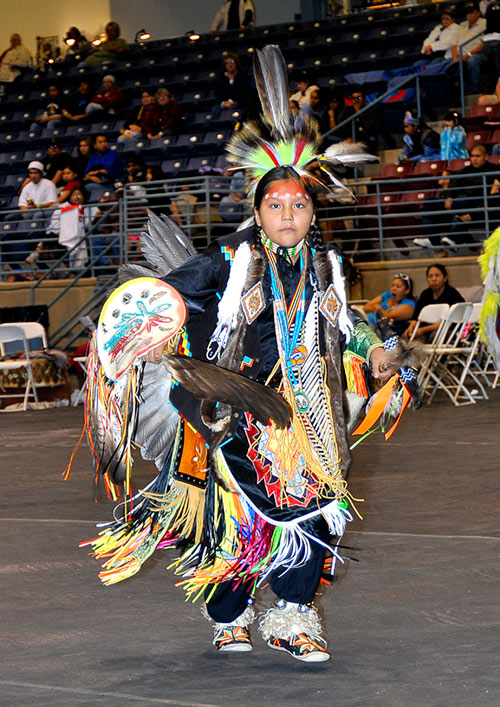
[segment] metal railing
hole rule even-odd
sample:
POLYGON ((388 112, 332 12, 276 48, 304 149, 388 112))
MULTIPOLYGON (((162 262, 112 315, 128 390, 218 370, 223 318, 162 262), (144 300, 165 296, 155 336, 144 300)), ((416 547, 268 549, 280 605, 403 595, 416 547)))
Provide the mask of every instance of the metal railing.
MULTIPOLYGON (((4 278, 32 279, 31 302, 35 304, 35 295, 43 282, 64 277, 60 290, 46 303, 49 309, 85 278, 95 278, 95 285, 90 297, 66 318, 51 335, 51 345, 68 349, 81 334, 80 317, 87 314, 96 318, 108 292, 118 282, 118 266, 130 262, 144 263, 139 238, 147 223, 148 209, 174 217, 199 250, 203 250, 217 237, 231 233, 252 213, 252 204, 231 190, 231 177, 206 176, 146 183, 137 185, 126 185, 119 201, 106 204, 86 205, 85 210, 100 208, 100 212, 88 221, 90 225, 81 241, 70 250, 62 249, 49 261, 26 263, 25 259, 40 242, 49 248, 57 245, 54 237, 44 236, 38 227, 30 230, 30 222, 14 211, 2 212, 0 250, 3 265, 2 274, 4 278), (88 259, 77 267, 70 262, 73 253, 84 240, 87 247, 88 259)), ((500 197, 491 186, 496 174, 490 172, 472 177, 468 174, 450 174, 442 178, 449 181, 439 184, 441 163, 427 163, 428 169, 437 168, 433 176, 413 172, 402 179, 351 180, 348 185, 351 192, 318 195, 317 220, 326 242, 335 242, 347 256, 358 261, 428 256, 445 251, 450 255, 468 255, 478 250, 481 242, 500 222, 500 197), (414 240, 428 237, 430 242, 424 251, 414 240), (443 237, 454 241, 455 245, 440 242, 443 237), (446 203, 446 198, 452 198, 452 204, 446 203)))

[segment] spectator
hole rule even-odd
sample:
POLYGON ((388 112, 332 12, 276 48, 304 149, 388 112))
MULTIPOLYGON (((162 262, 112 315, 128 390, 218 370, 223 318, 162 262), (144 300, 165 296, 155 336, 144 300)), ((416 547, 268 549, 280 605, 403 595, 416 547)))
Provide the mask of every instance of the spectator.
POLYGON ((235 228, 243 220, 244 212, 245 186, 245 176, 243 172, 237 172, 233 174, 229 187, 229 194, 223 197, 219 204, 219 213, 224 222, 230 222, 235 228))
POLYGON ((231 30, 244 29, 255 24, 255 7, 252 0, 227 0, 221 7, 215 16, 211 27, 208 33, 212 34, 220 30, 231 30))
POLYGON ((47 155, 43 160, 46 178, 52 181, 56 187, 61 186, 62 174, 64 168, 73 164, 73 161, 70 155, 62 150, 61 144, 56 140, 52 140, 47 149, 47 155))
POLYGON ((297 87, 297 91, 290 96, 291 100, 296 100, 301 108, 309 103, 310 94, 314 91, 319 91, 319 87, 315 84, 311 83, 311 77, 307 71, 302 70, 295 75, 295 80, 297 87))
POLYGON ((486 195, 495 196, 500 193, 500 182, 496 176, 498 172, 498 167, 487 161, 487 151, 483 145, 477 145, 472 148, 470 156, 471 165, 464 168, 458 174, 469 176, 465 179, 457 180, 457 185, 453 199, 449 199, 453 208, 453 220, 449 235, 441 237, 441 243, 446 246, 452 247, 467 240, 469 228, 472 226, 479 230, 483 230, 485 226, 484 215, 485 211, 484 186, 486 186, 486 195), (487 175, 484 181, 483 174, 487 175))
POLYGON ((420 118, 414 118, 408 110, 404 117, 404 130, 405 134, 403 140, 404 143, 401 155, 398 160, 400 162, 408 161, 417 162, 423 160, 440 159, 440 136, 423 122, 420 118))
POLYGON ((442 12, 440 24, 436 25, 423 42, 421 50, 421 53, 425 55, 426 60, 432 60, 438 58, 452 59, 452 47, 459 43, 459 28, 455 21, 453 9, 449 8, 442 12))
POLYGON ((329 121, 328 130, 335 128, 341 121, 340 116, 345 105, 343 99, 340 99, 338 94, 334 93, 330 96, 328 112, 328 117, 329 121))
POLYGON ((27 48, 22 45, 21 36, 17 33, 13 33, 10 38, 10 46, 0 54, 0 82, 11 82, 21 75, 23 69, 28 69, 32 67, 33 63, 32 55, 27 48))
MULTIPOLYGON (((408 327, 404 333, 404 336, 409 339, 416 327, 419 314, 426 305, 433 304, 446 304, 450 305, 464 301, 459 292, 448 283, 448 274, 445 266, 440 263, 434 263, 427 268, 426 275, 429 287, 423 291, 417 301, 408 327)), ((429 339, 431 334, 439 328, 439 322, 432 324, 425 324, 419 327, 416 336, 421 338, 429 339)))
POLYGON ((126 167, 127 181, 138 182, 142 182, 146 181, 146 164, 143 158, 138 155, 132 155, 127 158, 126 167))
POLYGON ((62 169, 62 180, 63 184, 61 192, 56 201, 57 204, 61 204, 69 200, 69 198, 73 190, 78 188, 82 188, 82 183, 78 176, 78 174, 71 164, 62 169))
POLYGON ((80 82, 76 94, 68 97, 62 110, 62 113, 65 123, 72 124, 88 120, 86 109, 90 102, 93 94, 91 84, 85 79, 80 82))
POLYGON ((88 162, 94 150, 92 137, 88 136, 81 136, 78 141, 76 157, 74 161, 74 168, 80 178, 83 179, 87 168, 88 162))
POLYGON ((475 90, 478 90, 482 73, 484 75, 486 69, 491 69, 495 72, 496 78, 500 77, 500 4, 495 2, 490 5, 486 12, 486 31, 477 45, 472 48, 464 58, 466 60, 471 83, 475 90))
POLYGON ((82 59, 91 52, 92 46, 85 36, 81 34, 78 28, 73 26, 69 28, 64 39, 67 49, 64 58, 65 61, 72 59, 82 59))
POLYGON ((146 182, 155 182, 165 180, 166 176, 161 166, 159 165, 149 165, 146 170, 146 182))
POLYGON ((217 101, 217 105, 224 109, 235 107, 247 108, 248 103, 251 81, 250 77, 240 70, 240 61, 238 56, 234 53, 228 52, 223 56, 223 74, 219 77, 215 86, 215 94, 217 101))
POLYGON ((146 170, 146 182, 148 182, 146 189, 148 197, 148 208, 158 214, 164 213, 167 209, 165 198, 165 194, 168 190, 168 186, 164 182, 166 176, 160 165, 149 165, 146 170), (152 182, 155 184, 148 184, 152 182))
POLYGON ((22 189, 19 199, 18 205, 23 214, 27 216, 33 217, 33 210, 45 209, 53 205, 57 199, 57 192, 54 183, 48 179, 44 178, 44 165, 39 161, 31 161, 28 166, 28 174, 29 180, 22 189))
POLYGON ((469 155, 466 147, 467 135, 462 125, 462 115, 456 111, 451 111, 444 116, 445 127, 440 137, 441 155, 441 160, 461 159, 468 158, 469 155))
POLYGON ((304 114, 314 118, 317 122, 320 133, 326 132, 329 128, 329 119, 328 110, 322 99, 321 90, 317 90, 311 91, 309 98, 309 104, 305 104, 301 109, 304 114))
POLYGON ((181 185, 179 194, 171 200, 170 209, 173 220, 182 228, 187 228, 189 232, 193 222, 193 218, 197 196, 189 191, 194 187, 186 184, 181 185))
POLYGON ((413 296, 413 284, 411 279, 408 275, 401 273, 394 275, 390 289, 385 291, 365 304, 362 308, 366 314, 371 325, 375 327, 377 322, 376 317, 376 313, 379 309, 383 315, 388 319, 390 324, 396 333, 400 335, 407 330, 415 307, 415 302, 413 296))
POLYGON ((87 116, 92 115, 106 113, 116 118, 124 106, 125 102, 125 97, 123 93, 116 83, 114 76, 106 74, 103 78, 102 87, 92 98, 85 110, 87 116))
MULTIPOLYGON (((480 42, 478 35, 480 32, 484 34, 486 27, 486 21, 481 15, 478 0, 473 0, 466 4, 466 20, 460 23, 456 41, 457 43, 452 46, 452 58, 454 62, 459 61, 459 53, 458 46, 461 45, 462 57, 466 62, 471 56, 471 50, 476 47, 480 42)), ((474 62, 468 64, 468 71, 471 90, 476 90, 479 76, 473 75, 474 69, 474 62)))
POLYGON ((153 110, 154 104, 154 95, 151 89, 142 89, 141 96, 141 104, 131 109, 126 120, 124 129, 120 130, 122 134, 118 137, 118 142, 124 142, 129 139, 139 139, 143 134, 143 122, 147 115, 153 110))
POLYGON ((108 191, 115 181, 123 179, 125 175, 124 165, 120 156, 116 151, 110 149, 106 135, 102 133, 98 133, 94 138, 94 152, 89 159, 84 179, 85 186, 92 196, 101 198, 103 193, 108 191))
MULTIPOLYGON (((356 140, 360 141, 366 145, 369 152, 376 154, 378 150, 379 137, 381 137, 388 148, 393 149, 396 145, 394 138, 387 132, 383 126, 383 121, 378 107, 369 109, 355 120, 356 140)), ((352 91, 348 99, 338 118, 339 123, 354 115, 364 109, 368 104, 366 97, 362 90, 357 89, 352 91)), ((343 128, 336 135, 348 140, 352 140, 352 126, 349 124, 343 128)))
POLYGON ((97 48, 92 50, 86 58, 85 62, 93 65, 112 62, 125 58, 125 54, 128 49, 128 44, 126 40, 120 37, 120 26, 115 22, 111 21, 106 24, 105 29, 106 38, 97 48))
POLYGON ((63 116, 63 110, 65 107, 66 101, 58 86, 54 83, 49 85, 48 90, 48 102, 42 113, 36 117, 35 121, 31 126, 31 130, 38 133, 42 128, 46 127, 52 129, 52 130, 60 126, 63 116))
POLYGON ((183 126, 183 116, 182 111, 179 105, 172 97, 168 89, 160 88, 155 95, 155 103, 152 110, 148 112, 143 121, 143 129, 149 139, 167 135, 171 135, 179 132, 183 126))

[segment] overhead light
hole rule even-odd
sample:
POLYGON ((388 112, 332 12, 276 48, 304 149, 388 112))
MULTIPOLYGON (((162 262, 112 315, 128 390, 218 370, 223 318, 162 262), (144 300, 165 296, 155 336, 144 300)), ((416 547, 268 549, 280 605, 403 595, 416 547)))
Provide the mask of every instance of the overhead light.
POLYGON ((191 30, 185 33, 185 35, 192 41, 196 41, 200 39, 200 35, 196 32, 193 30, 191 30))
POLYGON ((144 41, 148 40, 151 38, 151 34, 149 33, 143 28, 136 33, 135 38, 135 42, 144 41))
POLYGON ((92 41, 92 45, 97 47, 98 46, 103 42, 102 34, 95 37, 96 38, 92 41))
POLYGON ((54 59, 53 58, 49 58, 48 61, 49 64, 53 64, 54 63, 54 59))
POLYGON ((67 45, 67 46, 71 47, 75 44, 76 40, 73 38, 69 37, 64 40, 67 45))

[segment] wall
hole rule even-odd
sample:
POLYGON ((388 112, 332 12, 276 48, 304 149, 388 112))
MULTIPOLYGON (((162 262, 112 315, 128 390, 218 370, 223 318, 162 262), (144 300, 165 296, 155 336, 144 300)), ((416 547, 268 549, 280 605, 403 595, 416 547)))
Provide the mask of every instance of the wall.
MULTIPOLYGON (((201 33, 208 32, 213 19, 223 0, 206 0, 202 2, 194 0, 110 0, 111 16, 120 24, 123 36, 132 42, 136 32, 143 28, 150 32, 153 39, 158 39, 181 35, 193 29, 201 33)), ((294 20, 294 14, 300 12, 300 0, 276 0, 272 3, 267 0, 254 0, 257 17, 257 24, 262 25, 285 22, 294 20)))
POLYGON ((36 36, 59 36, 61 44, 68 28, 73 25, 78 27, 82 33, 90 39, 103 30, 104 26, 110 19, 110 0, 86 0, 82 3, 59 0, 19 0, 9 4, 9 8, 3 8, 2 21, 0 28, 0 52, 9 46, 9 36, 14 32, 21 34, 23 42, 35 57, 36 45, 36 36))

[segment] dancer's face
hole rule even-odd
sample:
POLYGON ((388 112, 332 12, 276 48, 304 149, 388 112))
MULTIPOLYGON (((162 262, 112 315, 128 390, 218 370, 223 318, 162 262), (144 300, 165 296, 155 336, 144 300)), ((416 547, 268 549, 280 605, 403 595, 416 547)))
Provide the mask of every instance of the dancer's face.
POLYGON ((264 196, 258 209, 255 209, 255 217, 257 225, 261 226, 266 236, 279 245, 286 247, 290 247, 296 244, 306 236, 315 218, 311 198, 304 189, 301 183, 293 179, 273 181, 264 196))

